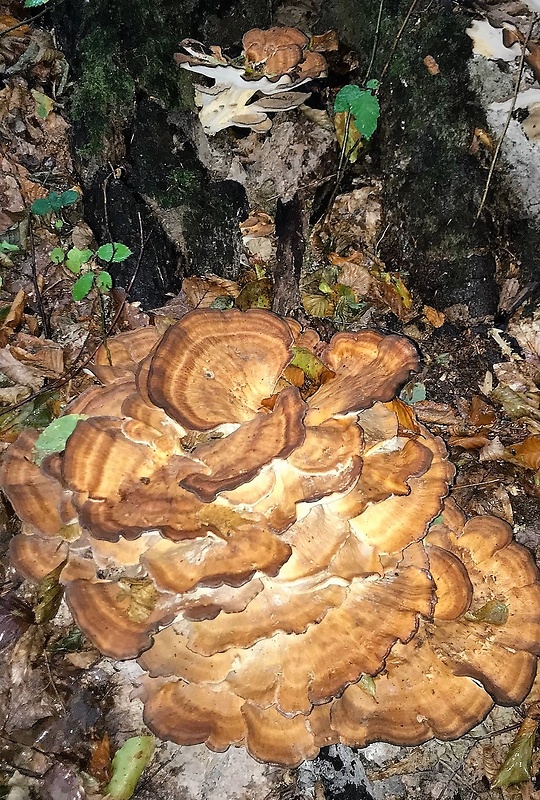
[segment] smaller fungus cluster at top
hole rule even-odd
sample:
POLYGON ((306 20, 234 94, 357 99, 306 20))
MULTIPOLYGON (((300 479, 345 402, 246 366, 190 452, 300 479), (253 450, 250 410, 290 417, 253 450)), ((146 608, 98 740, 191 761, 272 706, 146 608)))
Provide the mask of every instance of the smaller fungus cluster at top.
POLYGON ((187 39, 181 42, 183 52, 175 54, 175 62, 183 68, 212 79, 215 83, 212 87, 197 85, 195 100, 200 109, 199 118, 206 133, 212 135, 230 126, 248 127, 257 132, 267 131, 272 124, 267 112, 285 111, 298 107, 310 96, 308 91, 295 91, 312 80, 326 75, 327 65, 323 55, 309 48, 309 38, 296 28, 275 27, 268 30, 252 29, 243 36, 243 50, 240 57, 233 59, 224 55, 220 47, 214 46, 207 49, 199 42, 187 39))
POLYGON ((11 544, 12 562, 24 577, 36 581, 57 569, 75 621, 100 651, 115 659, 139 659, 145 722, 158 736, 183 744, 205 743, 216 751, 243 745, 256 759, 291 766, 316 756, 321 746, 339 742, 360 747, 379 740, 408 745, 461 736, 486 716, 494 703, 517 704, 527 695, 534 679, 540 647, 540 587, 531 554, 513 541, 509 525, 494 517, 466 518, 446 496, 454 474, 442 441, 418 423, 411 408, 395 397, 403 384, 419 367, 417 349, 405 338, 369 330, 336 334, 328 344, 293 320, 258 310, 192 310, 161 336, 153 326, 121 334, 99 351, 93 370, 102 385, 89 388, 66 411, 80 416, 62 451, 36 459, 37 431, 25 430, 7 452, 0 469, 0 483, 24 525, 11 544))

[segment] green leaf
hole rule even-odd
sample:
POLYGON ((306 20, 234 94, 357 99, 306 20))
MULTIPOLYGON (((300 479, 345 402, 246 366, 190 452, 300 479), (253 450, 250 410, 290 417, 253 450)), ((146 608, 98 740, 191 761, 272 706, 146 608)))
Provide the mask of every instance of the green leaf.
POLYGON ((63 637, 52 644, 47 646, 47 650, 52 654, 67 652, 69 653, 81 650, 84 642, 84 637, 82 632, 79 628, 74 627, 63 637))
POLYGON ((79 301, 83 299, 88 295, 92 288, 95 276, 93 272, 88 272, 84 274, 77 280, 72 289, 72 296, 75 301, 79 301))
POLYGON ((294 346, 292 347, 293 357, 289 365, 295 366, 302 370, 308 379, 312 382, 319 384, 324 381, 325 377, 328 377, 334 374, 307 348, 294 346))
POLYGON ((503 764, 492 785, 495 788, 500 788, 521 783, 530 780, 532 773, 532 760, 534 743, 538 727, 538 721, 527 716, 520 727, 513 743, 503 764))
POLYGON ((101 246, 97 251, 97 256, 104 261, 111 263, 118 263, 127 259, 133 252, 126 246, 121 243, 116 242, 114 243, 108 243, 101 246))
POLYGON ((59 195, 59 201, 62 208, 67 207, 76 203, 80 199, 80 195, 77 191, 73 190, 68 190, 59 195))
POLYGON ((53 109, 54 107, 54 101, 49 97, 43 93, 33 89, 32 88, 31 93, 36 103, 36 109, 38 116, 42 119, 46 119, 53 109))
POLYGON ((50 260, 55 264, 61 264, 65 258, 65 254, 64 250, 60 247, 56 247, 49 253, 50 260))
POLYGON ((96 253, 98 257, 102 260, 107 262, 111 262, 114 254, 114 249, 112 243, 108 243, 103 245, 99 247, 96 253))
POLYGON ((324 280, 321 280, 318 287, 319 291, 320 291, 325 294, 331 295, 334 293, 334 289, 324 280))
POLYGON ((30 207, 31 212, 38 216, 43 216, 49 213, 53 209, 48 196, 44 198, 38 199, 33 202, 30 207))
POLYGON ((114 255, 112 261, 116 263, 122 262, 132 255, 132 251, 126 246, 124 244, 115 242, 114 245, 114 255))
POLYGON ((15 253, 20 251, 20 247, 16 244, 12 244, 5 240, 0 243, 0 253, 7 253, 11 252, 15 253))
POLYGON ((507 622, 509 614, 509 607, 500 600, 494 599, 484 604, 482 607, 473 612, 469 612, 465 614, 465 619, 469 621, 478 622, 484 622, 495 625, 503 625, 507 622))
POLYGON ((62 204, 60 200, 60 196, 58 192, 54 191, 51 191, 48 196, 48 200, 52 210, 57 211, 62 208, 62 204))
POLYGON ((362 674, 358 683, 359 687, 367 694, 375 699, 376 693, 376 687, 375 680, 370 676, 366 674, 362 674))
POLYGON ((234 298, 229 296, 219 296, 213 300, 210 306, 211 309, 221 310, 225 310, 234 307, 234 298))
POLYGON ((105 271, 101 271, 98 275, 96 281, 96 286, 104 292, 108 292, 112 287, 112 278, 109 272, 105 271))
MULTIPOLYGON (((345 112, 350 112, 354 119, 354 124, 360 135, 369 140, 375 131, 377 127, 380 110, 378 99, 373 92, 375 86, 371 86, 367 89, 360 89, 357 85, 349 84, 341 89, 336 96, 334 104, 334 110, 336 113, 345 112)), ((374 84, 374 81, 370 81, 369 84, 374 84)))
POLYGON ((24 7, 28 8, 32 8, 37 7, 44 5, 49 1, 47 0, 25 0, 24 5, 24 7))
POLYGON ((133 794, 140 776, 148 764, 153 754, 155 746, 154 736, 140 736, 129 738, 116 753, 111 764, 112 777, 104 792, 111 800, 129 800, 133 794))
POLYGON ((87 419, 87 415, 74 414, 70 414, 59 418, 50 423, 42 432, 37 439, 34 445, 33 452, 33 461, 39 466, 44 458, 54 453, 62 452, 65 448, 67 441, 75 429, 76 425, 80 420, 87 419))
POLYGON ((81 265, 88 262, 93 255, 93 251, 89 249, 82 250, 76 247, 72 247, 68 252, 65 266, 72 272, 75 274, 79 274, 81 265))

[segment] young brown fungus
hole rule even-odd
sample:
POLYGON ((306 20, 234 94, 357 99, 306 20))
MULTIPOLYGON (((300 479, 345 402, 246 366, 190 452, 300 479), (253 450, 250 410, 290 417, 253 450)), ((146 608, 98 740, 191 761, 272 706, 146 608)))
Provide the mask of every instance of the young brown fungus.
MULTIPOLYGON (((8 450, 0 469, 0 483, 22 521, 24 530, 11 541, 13 565, 28 579, 37 580, 59 566, 68 604, 79 626, 102 653, 117 659, 137 659, 145 673, 141 690, 146 724, 159 736, 183 744, 205 743, 214 751, 242 745, 257 759, 291 767, 316 756, 322 746, 339 742, 359 747, 380 740, 402 745, 459 737, 485 717, 494 703, 519 704, 531 688, 540 651, 540 586, 531 556, 512 540, 510 527, 497 518, 479 517, 468 520, 446 495, 455 474, 442 441, 406 414, 395 395, 419 366, 417 350, 406 338, 369 331, 337 334, 326 344, 314 332, 264 310, 204 310, 191 311, 161 336, 152 327, 119 335, 99 354, 93 369, 102 384, 85 391, 65 412, 81 415, 63 450, 36 461, 34 447, 38 433, 26 430, 8 450)), ((247 51, 265 55, 266 39, 253 37, 247 51)), ((283 48, 301 48, 302 42, 290 41, 283 48)))

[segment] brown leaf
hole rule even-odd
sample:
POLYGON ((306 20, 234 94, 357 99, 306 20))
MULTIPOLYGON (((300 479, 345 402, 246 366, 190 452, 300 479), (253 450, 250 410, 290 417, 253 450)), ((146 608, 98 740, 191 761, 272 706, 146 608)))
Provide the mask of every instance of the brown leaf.
POLYGON ((461 425, 463 421, 456 413, 452 406, 446 403, 438 403, 426 400, 415 403, 415 411, 418 419, 422 422, 433 423, 441 425, 461 425))
POLYGON ((368 269, 362 261, 362 253, 354 253, 352 258, 344 258, 335 253, 330 253, 328 257, 329 261, 334 265, 340 267, 339 279, 342 284, 351 288, 356 293, 358 297, 363 297, 368 295, 373 284, 373 279, 368 269))
POLYGON ((395 399, 394 401, 383 404, 396 414, 401 432, 408 431, 416 433, 420 433, 420 427, 418 423, 412 407, 399 399, 395 399))
POLYGON ((3 323, 3 327, 9 328, 13 331, 20 325, 23 316, 26 296, 23 289, 20 288, 11 304, 10 309, 3 323))
POLYGON ((109 736, 106 731, 102 738, 92 745, 92 753, 87 768, 87 772, 91 775, 101 784, 107 783, 111 777, 111 752, 109 736))
POLYGON ((35 391, 41 388, 44 382, 45 375, 38 370, 24 365, 15 358, 7 347, 0 348, 0 370, 13 384, 21 386, 27 386, 35 391))
POLYGON ((496 420, 496 413, 492 407, 488 404, 478 395, 474 395, 471 401, 469 412, 470 423, 476 427, 492 426, 496 420))
POLYGON ((422 60, 427 69, 430 75, 434 76, 440 74, 440 69, 438 64, 434 57, 430 55, 428 55, 422 60))
POLYGON ((339 48, 339 40, 337 32, 334 30, 330 30, 322 34, 312 36, 310 42, 310 49, 317 52, 322 52, 337 51, 339 48))
POLYGON ((236 298, 240 292, 240 288, 236 282, 221 278, 215 275, 209 275, 203 278, 195 277, 185 278, 182 283, 182 291, 188 304, 192 308, 209 308, 218 297, 227 297, 236 298))
POLYGON ((479 449, 485 446, 489 441, 488 437, 481 435, 475 436, 452 436, 448 439, 448 443, 453 446, 457 446, 467 450, 479 449))
POLYGON ((53 341, 43 339, 23 333, 20 333, 10 348, 11 354, 19 361, 37 368, 47 377, 57 377, 63 373, 64 369, 64 355, 62 347, 53 341))
POLYGON ((423 310, 424 315, 429 323, 431 325, 435 328, 439 328, 444 324, 445 320, 444 313, 440 312, 428 305, 424 305, 423 310))
POLYGON ((0 33, 2 36, 19 37, 24 37, 31 34, 31 30, 29 26, 21 23, 21 20, 19 20, 9 14, 0 14, 0 33), (6 30, 15 26, 20 26, 6 34, 6 30))
POLYGON ((536 470, 540 469, 540 435, 531 435, 521 442, 511 445, 504 450, 502 457, 505 460, 523 467, 536 470))

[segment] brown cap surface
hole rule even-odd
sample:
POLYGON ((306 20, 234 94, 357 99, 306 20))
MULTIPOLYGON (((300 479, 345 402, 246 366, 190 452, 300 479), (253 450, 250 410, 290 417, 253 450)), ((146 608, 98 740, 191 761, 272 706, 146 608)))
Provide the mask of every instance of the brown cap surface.
POLYGON ((419 357, 415 346, 403 337, 391 335, 385 336, 374 331, 363 331, 353 334, 337 333, 321 354, 321 359, 336 376, 324 383, 308 401, 310 409, 306 418, 306 424, 316 425, 337 414, 343 414, 368 408, 376 401, 386 402, 393 398, 412 373, 419 370, 419 357))
POLYGON ((272 395, 275 384, 292 357, 291 349, 292 335, 288 327, 279 317, 265 310, 253 309, 244 313, 236 310, 223 311, 197 310, 190 312, 175 325, 167 330, 153 357, 147 382, 149 395, 153 403, 162 408, 174 419, 187 428, 202 431, 210 430, 224 423, 245 422, 253 418, 260 408, 262 400, 272 395))

